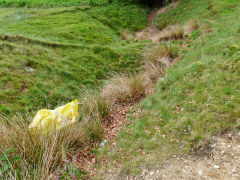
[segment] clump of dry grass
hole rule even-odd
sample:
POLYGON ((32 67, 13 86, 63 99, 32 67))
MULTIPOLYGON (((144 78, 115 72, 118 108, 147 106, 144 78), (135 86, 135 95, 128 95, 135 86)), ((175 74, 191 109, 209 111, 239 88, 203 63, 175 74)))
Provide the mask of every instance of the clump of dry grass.
POLYGON ((126 40, 130 39, 131 36, 129 31, 128 30, 124 30, 120 32, 122 33, 120 35, 122 40, 126 40))
POLYGON ((141 75, 135 75, 128 77, 129 76, 119 75, 115 75, 114 77, 106 81, 104 86, 101 92, 102 97, 103 97, 111 104, 118 103, 125 103, 131 101, 136 101, 138 100, 145 95, 146 87, 146 83, 141 75))
POLYGON ((184 27, 184 33, 187 34, 188 34, 194 31, 195 30, 199 29, 200 25, 200 21, 197 19, 193 19, 189 21, 188 21, 186 25, 184 27))
POLYGON ((110 107, 106 100, 99 93, 87 90, 85 90, 82 96, 81 103, 79 107, 81 116, 81 118, 90 119, 93 117, 98 117, 101 119, 108 115, 109 111, 110 111, 110 107))
POLYGON ((166 43, 164 44, 159 44, 146 50, 146 51, 143 55, 145 62, 144 67, 145 71, 133 76, 118 75, 114 75, 111 79, 107 80, 104 85, 101 92, 101 97, 107 101, 110 106, 116 103, 120 103, 137 102, 143 97, 150 92, 153 87, 156 80, 163 72, 166 67, 170 65, 172 59, 177 56, 175 47, 173 47, 171 43, 166 43))
MULTIPOLYGON (((101 120, 96 118, 98 116, 92 114, 96 113, 92 111, 88 116, 95 116, 92 119, 88 118, 81 118, 85 120, 79 121, 72 127, 66 128, 56 132, 54 132, 50 135, 34 134, 30 134, 28 127, 32 119, 30 118, 23 118, 22 116, 18 115, 9 119, 2 116, 0 118, 0 154, 5 151, 9 149, 14 149, 14 151, 10 156, 14 158, 9 158, 9 164, 11 167, 1 176, 8 178, 16 178, 20 177, 24 179, 49 179, 49 177, 56 177, 62 172, 62 168, 65 163, 63 159, 62 149, 64 149, 67 155, 68 156, 75 154, 83 149, 90 146, 92 141, 100 138, 103 136, 103 132, 101 124, 101 120), (21 161, 14 161, 15 156, 19 157, 21 161)), ((0 168, 7 164, 0 159, 0 161, 0 168)), ((84 116, 87 116, 87 112, 86 112, 84 116)))
POLYGON ((174 26, 169 26, 167 27, 159 33, 158 37, 158 41, 174 40, 180 39, 183 38, 184 34, 184 30, 182 26, 178 25, 172 25, 174 26))
POLYGON ((177 50, 175 46, 171 45, 173 44, 169 42, 167 42, 163 44, 158 44, 152 47, 147 49, 143 55, 144 60, 145 62, 144 66, 145 72, 143 73, 148 82, 148 86, 152 86, 158 77, 160 77, 164 72, 167 66, 168 67, 169 66, 174 58, 178 56, 177 50))
POLYGON ((146 50, 146 51, 143 55, 145 62, 146 63, 150 62, 159 66, 159 67, 163 67, 168 66, 171 60, 177 56, 177 52, 175 47, 169 42, 168 42, 164 44, 159 44, 146 50))
POLYGON ((87 123, 85 127, 87 130, 90 136, 96 140, 100 140, 103 138, 104 134, 103 128, 101 123, 105 117, 109 114, 110 110, 110 105, 105 98, 104 98, 98 93, 90 91, 85 91, 83 94, 81 101, 81 105, 79 106, 80 112, 80 120, 87 123))

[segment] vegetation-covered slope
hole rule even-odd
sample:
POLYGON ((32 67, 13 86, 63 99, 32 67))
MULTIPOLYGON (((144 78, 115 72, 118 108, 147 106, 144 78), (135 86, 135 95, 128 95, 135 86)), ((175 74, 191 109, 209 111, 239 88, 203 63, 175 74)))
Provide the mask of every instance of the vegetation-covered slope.
POLYGON ((120 35, 123 30, 128 29, 130 32, 142 29, 146 24, 147 20, 145 11, 136 5, 128 5, 120 3, 98 6, 82 6, 67 8, 34 9, 12 8, 0 9, 0 52, 0 112, 6 113, 27 110, 31 109, 35 110, 48 104, 52 108, 56 106, 60 101, 70 100, 80 97, 82 88, 99 86, 108 73, 115 72, 134 72, 140 63, 140 51, 144 44, 133 41, 122 41, 120 35))
POLYGON ((65 6, 63 7, 70 6, 76 6, 89 4, 94 5, 100 5, 107 4, 109 0, 1 0, 0 2, 0 6, 5 7, 57 7, 55 6, 60 7, 65 6))
POLYGON ((142 101, 143 112, 137 116, 133 112, 139 112, 138 107, 132 110, 133 115, 130 118, 127 126, 123 128, 120 134, 117 146, 105 146, 100 152, 99 157, 106 159, 115 168, 120 166, 120 174, 123 175, 139 172, 143 166, 152 168, 157 164, 161 164, 163 158, 200 149, 205 151, 204 146, 211 140, 212 136, 227 130, 238 128, 240 112, 239 108, 240 100, 239 102, 240 58, 240 23, 239 18, 240 4, 238 0, 228 0, 200 1, 182 0, 176 9, 169 8, 168 12, 159 15, 155 23, 161 28, 170 24, 185 24, 188 20, 196 19, 200 21, 200 29, 195 31, 183 40, 172 42, 181 45, 180 52, 181 60, 175 63, 167 72, 163 80, 159 81, 154 94, 142 101))

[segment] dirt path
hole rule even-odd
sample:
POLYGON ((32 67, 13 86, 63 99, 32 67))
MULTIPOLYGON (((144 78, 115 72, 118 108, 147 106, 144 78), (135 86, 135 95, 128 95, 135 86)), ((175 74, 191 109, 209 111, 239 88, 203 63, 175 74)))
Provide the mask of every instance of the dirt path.
POLYGON ((197 155, 187 155, 179 157, 174 157, 170 159, 164 161, 162 166, 158 166, 151 169, 143 169, 139 176, 119 176, 117 170, 113 171, 107 175, 104 179, 111 180, 239 180, 240 178, 240 132, 234 134, 228 133, 219 137, 214 137, 211 145, 206 154, 201 156, 197 155))
POLYGON ((154 42, 157 42, 158 40, 159 31, 155 28, 154 24, 155 18, 156 20, 157 15, 164 13, 168 10, 169 7, 174 8, 176 8, 180 1, 173 1, 169 6, 158 9, 154 9, 149 13, 148 18, 148 25, 145 29, 141 31, 136 33, 135 35, 135 39, 140 40, 144 40, 148 39, 154 42))
POLYGON ((213 138, 213 142, 211 146, 209 146, 213 149, 209 152, 208 156, 204 156, 200 157, 195 155, 190 156, 178 157, 165 161, 163 166, 153 169, 149 170, 143 169, 141 175, 137 177, 133 177, 129 179, 159 180, 157 179, 168 180, 240 180, 240 131, 236 134, 228 133, 220 137, 213 138))
MULTIPOLYGON (((111 143, 115 142, 118 136, 119 132, 121 128, 124 124, 126 119, 127 119, 127 115, 128 111, 138 102, 131 102, 133 103, 125 104, 117 104, 113 105, 109 114, 106 119, 102 123, 106 141, 111 143)), ((75 159, 75 163, 76 163, 78 168, 89 173, 89 176, 93 176, 97 171, 95 167, 94 166, 96 162, 96 158, 94 153, 89 149, 85 149, 85 150, 81 152, 77 155, 75 159)))
MULTIPOLYGON (((227 180, 240 180, 240 132, 236 133, 229 132, 225 134, 218 137, 213 137, 206 154, 201 156, 198 154, 186 155, 179 157, 173 157, 164 161, 162 166, 154 167, 150 169, 145 169, 143 168, 139 176, 134 176, 120 177, 117 169, 113 170, 106 175, 105 179, 128 180, 162 180, 227 180)), ((148 27, 140 32, 136 33, 135 37, 139 40, 149 39, 156 43, 156 37, 159 32, 153 25, 154 21, 158 14, 163 13, 167 11, 167 7, 157 10, 152 10, 148 17, 148 27)), ((175 7, 178 5, 179 1, 176 1, 169 6, 175 7)), ((122 116, 120 123, 122 124, 127 116, 122 116)), ((129 106, 124 113, 125 114, 130 108, 129 106)), ((117 114, 112 114, 118 116, 119 114, 118 112, 117 114)))

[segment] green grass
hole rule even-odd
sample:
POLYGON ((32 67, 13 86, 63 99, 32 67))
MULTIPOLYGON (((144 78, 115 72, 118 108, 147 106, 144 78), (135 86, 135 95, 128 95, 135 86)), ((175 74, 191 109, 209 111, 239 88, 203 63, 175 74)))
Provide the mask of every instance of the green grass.
POLYGON ((65 6, 63 7, 70 6, 74 6, 90 4, 91 5, 102 5, 108 3, 108 0, 0 0, 0 6, 5 7, 58 7, 65 6))
MULTIPOLYGON (((126 126, 121 130, 117 146, 111 146, 110 144, 99 150, 98 159, 107 158, 109 163, 107 168, 113 168, 120 167, 120 174, 122 175, 139 173, 141 167, 153 168, 161 164, 163 158, 169 158, 179 154, 195 152, 202 147, 208 144, 212 137, 221 133, 227 130, 232 130, 239 127, 240 109, 240 94, 239 96, 240 87, 239 83, 240 79, 240 32, 239 34, 240 23, 239 18, 240 4, 238 0, 217 0, 211 1, 211 8, 208 7, 207 1, 194 1, 182 0, 179 6, 159 16, 158 24, 167 19, 169 24, 183 24, 192 19, 199 19, 201 23, 201 27, 186 38, 186 42, 189 48, 181 50, 182 57, 180 61, 175 63, 167 72, 163 81, 159 82, 156 88, 156 92, 142 101, 143 111, 139 117, 131 116, 126 126)), ((180 45, 183 41, 173 42, 180 45)), ((137 106, 130 114, 139 108, 137 106)))
POLYGON ((54 108, 60 102, 69 101, 76 98, 80 98, 82 88, 96 88, 101 85, 102 81, 112 72, 123 72, 127 73, 134 72, 141 63, 141 50, 147 42, 136 42, 133 40, 122 41, 120 35, 121 30, 127 29, 131 32, 144 28, 147 22, 146 12, 137 5, 111 4, 107 4, 102 6, 96 7, 89 6, 85 7, 55 8, 46 9, 4 8, 0 9, 0 23, 1 21, 0 33, 0 112, 7 113, 22 111, 36 110, 42 107, 54 108), (30 72, 25 69, 29 67, 33 68, 35 72, 30 72))
POLYGON ((191 19, 196 19, 200 18, 203 20, 214 20, 220 16, 220 14, 230 13, 235 9, 235 5, 236 1, 235 0, 231 0, 227 1, 224 0, 220 2, 219 0, 204 0, 200 1, 182 0, 178 6, 178 7, 174 9, 170 6, 169 5, 168 10, 170 10, 163 14, 158 15, 155 21, 155 25, 160 29, 162 29, 168 25, 177 24, 182 24, 191 19))

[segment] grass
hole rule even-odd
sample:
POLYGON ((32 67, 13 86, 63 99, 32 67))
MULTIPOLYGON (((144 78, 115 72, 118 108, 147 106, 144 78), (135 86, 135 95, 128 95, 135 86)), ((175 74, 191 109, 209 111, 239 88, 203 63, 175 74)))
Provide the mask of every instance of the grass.
MULTIPOLYGON (((87 149, 94 149, 104 137, 104 131, 102 125, 103 120, 109 113, 112 104, 97 91, 100 88, 110 73, 135 73, 141 64, 141 51, 148 42, 138 42, 132 39, 121 40, 121 32, 126 31, 130 33, 144 28, 147 23, 147 12, 138 5, 122 3, 102 3, 98 6, 91 1, 75 1, 67 2, 43 1, 16 1, 0 2, 0 6, 23 6, 32 7, 73 6, 71 7, 37 8, 0 8, 0 15, 0 106, 0 120, 0 176, 9 179, 50 179, 54 178, 69 179, 84 179, 88 174, 82 169, 76 169, 76 155, 87 149), (79 120, 75 127, 64 129, 49 136, 38 134, 36 136, 29 133, 28 127, 36 110, 43 108, 53 109, 57 106, 75 99, 80 99, 79 112, 79 120), (87 5, 78 6, 80 2, 87 5)), ((129 80, 130 93, 138 92, 141 87, 135 77, 129 80)))
POLYGON ((83 122, 70 129, 65 129, 60 132, 52 134, 53 135, 47 137, 39 135, 33 136, 29 134, 28 128, 27 128, 31 120, 30 118, 24 118, 17 114, 16 116, 9 119, 2 117, 0 122, 1 126, 0 130, 1 134, 1 143, 0 150, 1 154, 0 165, 1 176, 5 178, 13 178, 36 179, 44 178, 47 179, 52 176, 57 176, 57 174, 62 174, 62 166, 67 163, 64 160, 64 154, 68 156, 74 152, 75 154, 85 144, 87 140, 91 137, 89 133, 85 131, 85 126, 83 122))
POLYGON ((147 81, 145 81, 144 76, 138 75, 132 75, 128 77, 129 76, 123 75, 115 75, 114 77, 106 81, 101 92, 101 94, 110 104, 119 103, 130 103, 135 102, 141 99, 141 97, 145 96, 146 90, 146 85, 147 81))
POLYGON ((110 169, 116 171, 121 176, 137 174, 141 171, 141 168, 147 168, 151 169, 160 166, 164 159, 172 158, 178 155, 189 153, 199 153, 198 149, 202 149, 211 142, 212 136, 216 136, 227 130, 239 129, 239 85, 235 82, 239 82, 240 38, 239 32, 240 23, 238 15, 240 8, 239 1, 235 0, 228 1, 214 0, 210 8, 208 6, 208 1, 194 1, 182 0, 178 7, 160 15, 157 22, 160 23, 168 19, 168 24, 184 24, 193 19, 198 19, 201 23, 200 29, 194 31, 183 40, 179 40, 171 43, 183 45, 183 47, 180 51, 181 59, 168 69, 164 78, 158 84, 155 89, 156 92, 142 101, 141 105, 135 107, 129 113, 129 118, 126 125, 121 130, 116 146, 108 145, 100 149, 98 153, 99 162, 102 158, 106 159, 109 163, 103 167, 101 163, 99 163, 99 169, 104 171, 106 166, 110 169), (140 115, 136 116, 134 112, 138 112, 143 111, 140 115), (185 42, 188 48, 186 49, 185 42))
MULTIPOLYGON (((1 77, 0 82, 1 112, 6 113, 40 108, 39 100, 45 108, 48 103, 51 109, 63 101, 68 101, 76 97, 81 99, 79 122, 72 129, 64 129, 49 136, 31 136, 27 128, 31 120, 31 115, 13 113, 8 118, 0 116, 0 171, 4 178, 43 179, 60 178, 80 179, 86 178, 86 173, 76 169, 75 155, 86 149, 93 148, 104 138, 102 123, 111 110, 112 105, 116 104, 135 103, 148 94, 149 88, 153 88, 155 81, 159 80, 154 93, 146 98, 129 112, 129 118, 121 131, 116 145, 106 144, 97 151, 97 165, 100 170, 105 172, 105 167, 111 170, 118 168, 121 176, 140 173, 141 168, 151 168, 161 165, 163 159, 170 158, 186 153, 195 152, 209 143, 212 137, 228 130, 239 128, 239 86, 236 82, 240 81, 240 43, 238 13, 240 9, 240 3, 236 0, 193 1, 182 0, 179 6, 159 16, 167 26, 174 27, 173 24, 184 24, 188 22, 192 32, 183 37, 183 28, 176 33, 175 28, 170 28, 169 43, 156 45, 146 51, 143 56, 145 61, 142 71, 138 74, 134 74, 140 65, 142 49, 147 42, 137 42, 132 39, 121 41, 121 33, 125 30, 133 31, 142 29, 146 23, 146 12, 136 5, 117 4, 113 3, 100 6, 91 6, 63 8, 37 9, 0 9, 1 32, 0 45, 1 56, 0 67, 1 77), (111 71, 122 72, 107 81, 103 81, 111 71), (166 71, 165 69, 178 54, 182 61, 178 61, 166 71), (100 91, 81 90, 97 88, 101 83, 103 87, 100 91), (193 20, 198 19, 201 23, 200 27, 193 20), (103 158, 109 164, 101 164, 103 158)), ((162 22, 157 20, 160 27, 162 22)))
POLYGON ((110 72, 136 72, 136 68, 141 64, 141 49, 145 46, 146 42, 136 42, 132 40, 121 41, 120 32, 124 29, 128 29, 130 32, 144 28, 147 22, 146 12, 137 5, 129 5, 121 4, 107 4, 102 6, 76 7, 64 8, 35 9, 16 8, 0 9, 1 34, 0 47, 1 54, 0 69, 0 112, 10 115, 18 111, 35 111, 43 107, 54 108, 61 102, 71 101, 73 99, 81 97, 81 89, 86 88, 98 88, 103 82, 110 72))
POLYGON ((30 0, 1 0, 0 2, 0 6, 5 7, 57 7, 55 6, 59 7, 64 6, 64 7, 69 6, 89 5, 101 5, 105 4, 109 2, 108 0, 69 0, 71 1, 67 0, 30 0))
POLYGON ((162 41, 173 40, 182 39, 184 35, 184 31, 183 27, 178 25, 173 25, 175 26, 168 26, 161 31, 158 36, 158 41, 162 41))

